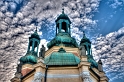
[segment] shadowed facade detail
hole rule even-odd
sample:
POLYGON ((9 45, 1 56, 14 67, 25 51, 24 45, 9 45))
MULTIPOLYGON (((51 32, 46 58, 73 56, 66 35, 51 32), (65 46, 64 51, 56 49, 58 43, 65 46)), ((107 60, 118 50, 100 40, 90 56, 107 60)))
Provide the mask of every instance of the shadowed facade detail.
POLYGON ((11 79, 11 82, 108 82, 109 79, 108 79, 103 70, 102 66, 102 62, 100 59, 97 64, 92 55, 91 44, 90 40, 86 37, 85 33, 84 33, 80 42, 80 45, 78 45, 75 39, 76 38, 71 37, 71 33, 70 26, 71 22, 68 16, 64 13, 64 9, 63 8, 62 13, 55 21, 56 23, 56 34, 54 38, 47 44, 48 49, 46 52, 44 45, 42 45, 42 47, 38 53, 38 50, 40 42, 40 38, 37 32, 37 28, 36 30, 29 38, 29 42, 27 51, 26 55, 20 58, 20 62, 18 65, 17 70, 15 74, 15 77, 11 79))

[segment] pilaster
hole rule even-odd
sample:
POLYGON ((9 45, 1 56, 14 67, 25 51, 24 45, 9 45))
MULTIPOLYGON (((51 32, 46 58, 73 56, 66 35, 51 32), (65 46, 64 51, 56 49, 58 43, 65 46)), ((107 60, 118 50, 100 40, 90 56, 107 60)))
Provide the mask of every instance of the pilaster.
POLYGON ((38 61, 38 63, 34 65, 34 69, 36 70, 34 76, 34 78, 32 82, 42 82, 43 78, 44 80, 45 67, 44 61, 43 58, 39 58, 38 61))
POLYGON ((79 65, 80 67, 80 75, 82 79, 82 82, 91 82, 92 80, 91 81, 89 70, 90 64, 91 63, 87 62, 87 56, 81 56, 81 61, 79 65))

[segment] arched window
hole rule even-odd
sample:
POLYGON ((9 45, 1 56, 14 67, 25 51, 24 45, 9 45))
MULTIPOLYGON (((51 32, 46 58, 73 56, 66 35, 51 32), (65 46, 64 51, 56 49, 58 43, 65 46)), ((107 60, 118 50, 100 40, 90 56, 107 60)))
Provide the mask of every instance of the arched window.
POLYGON ((38 42, 36 40, 34 46, 34 51, 37 52, 38 42))
POLYGON ((30 41, 29 46, 29 51, 33 50, 32 49, 32 43, 34 42, 30 41))
POLYGON ((62 22, 62 30, 65 32, 67 32, 66 26, 66 22, 62 22))

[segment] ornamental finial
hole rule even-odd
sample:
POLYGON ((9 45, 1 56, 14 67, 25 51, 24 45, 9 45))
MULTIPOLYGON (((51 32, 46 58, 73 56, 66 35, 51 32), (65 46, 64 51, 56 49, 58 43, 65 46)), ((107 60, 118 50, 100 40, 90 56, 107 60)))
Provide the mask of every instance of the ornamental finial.
POLYGON ((37 33, 37 27, 36 25, 36 30, 35 30, 37 33))
POLYGON ((38 21, 37 23, 37 20, 35 24, 36 26, 36 30, 35 31, 37 32, 38 21))
POLYGON ((64 8, 62 8, 62 14, 64 14, 64 8))
POLYGON ((85 35, 85 31, 83 31, 83 37, 87 37, 85 35))

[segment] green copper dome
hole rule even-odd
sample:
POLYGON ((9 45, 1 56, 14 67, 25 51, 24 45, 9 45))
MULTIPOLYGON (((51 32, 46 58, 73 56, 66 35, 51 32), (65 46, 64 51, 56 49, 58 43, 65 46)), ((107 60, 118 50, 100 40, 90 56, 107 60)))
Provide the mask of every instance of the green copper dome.
POLYGON ((31 33, 31 37, 30 35, 29 39, 34 38, 38 39, 39 41, 40 39, 40 38, 36 30, 32 35, 31 33))
POLYGON ((57 18, 55 22, 56 22, 61 19, 65 19, 69 21, 71 23, 70 19, 69 18, 64 12, 64 11, 63 9, 62 14, 60 14, 58 18, 57 18))
POLYGON ((58 33, 56 37, 50 41, 47 45, 48 48, 50 48, 54 46, 61 46, 62 45, 68 47, 78 47, 78 45, 75 39, 70 36, 69 34, 64 32, 65 33, 58 33))
POLYGON ((24 64, 28 63, 29 64, 36 64, 37 62, 37 56, 35 55, 38 55, 34 52, 30 52, 32 51, 28 52, 26 52, 28 53, 24 56, 20 58, 20 62, 22 62, 24 64))
POLYGON ((53 52, 49 57, 48 55, 45 59, 45 64, 48 65, 78 65, 80 63, 80 59, 72 53, 67 53, 63 48, 59 48, 61 49, 57 52, 53 52))
POLYGON ((81 38, 81 42, 79 43, 83 43, 87 42, 91 44, 90 40, 85 36, 85 35, 84 33, 82 40, 81 38))

